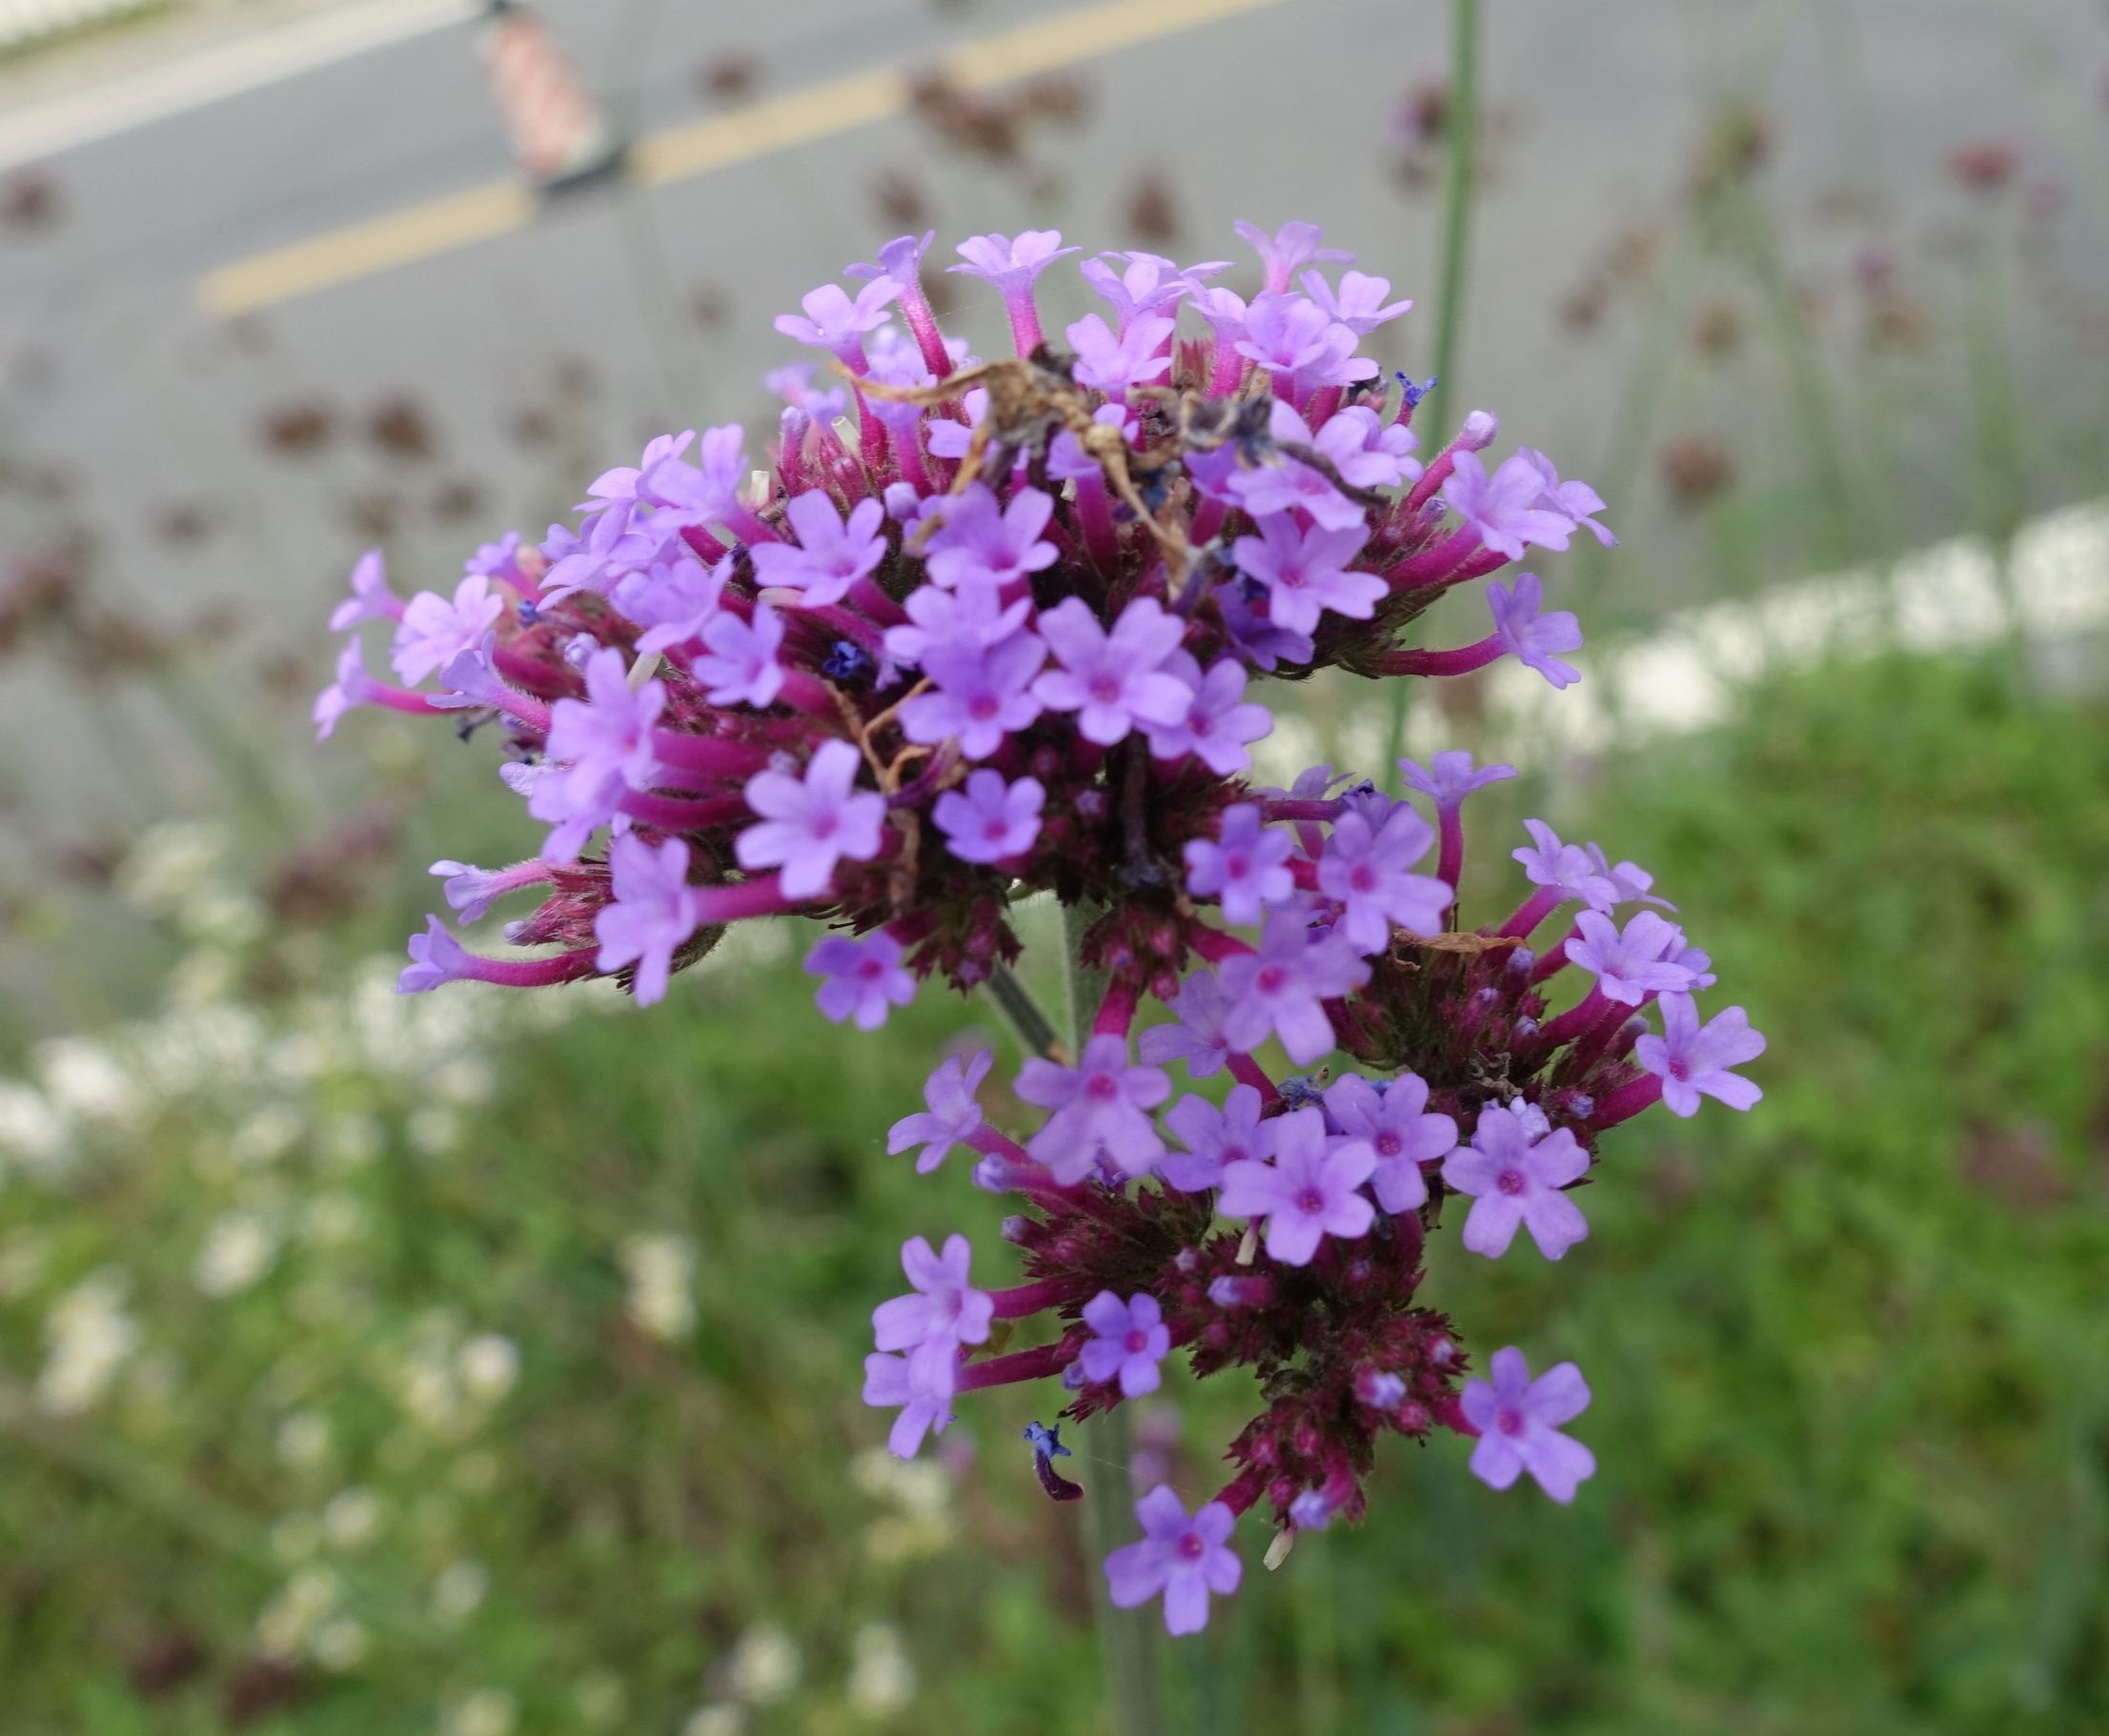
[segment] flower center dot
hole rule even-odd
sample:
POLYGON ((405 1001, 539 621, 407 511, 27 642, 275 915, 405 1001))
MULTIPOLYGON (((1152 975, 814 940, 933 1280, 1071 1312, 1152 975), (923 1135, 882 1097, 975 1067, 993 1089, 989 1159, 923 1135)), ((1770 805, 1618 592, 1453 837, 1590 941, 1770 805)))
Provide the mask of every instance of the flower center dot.
POLYGON ((1511 1167, 1499 1172, 1496 1183, 1498 1191, 1504 1195, 1512 1197, 1520 1195, 1526 1191, 1528 1181, 1521 1172, 1511 1167))
POLYGON ((1324 1212, 1326 1205, 1326 1197, 1322 1191, 1314 1187, 1307 1187, 1299 1192, 1294 1200, 1297 1210, 1306 1215, 1314 1216, 1324 1212))

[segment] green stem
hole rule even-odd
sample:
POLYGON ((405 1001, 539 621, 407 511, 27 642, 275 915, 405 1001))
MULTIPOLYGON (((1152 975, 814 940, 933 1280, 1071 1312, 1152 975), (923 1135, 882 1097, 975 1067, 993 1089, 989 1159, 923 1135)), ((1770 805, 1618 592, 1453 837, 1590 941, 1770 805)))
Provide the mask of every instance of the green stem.
POLYGON ((1061 1036, 1050 1017, 1010 967, 1000 962, 984 986, 989 997, 1025 1055, 1053 1060, 1061 1047, 1061 1036))
MULTIPOLYGON (((1146 1611, 1118 1609, 1111 1605, 1101 1564, 1109 1551, 1132 1540, 1128 1473, 1131 1442, 1127 1408, 1118 1405, 1091 1424, 1094 1462, 1099 1468, 1084 1506, 1089 1557, 1087 1564, 1101 1643, 1103 1671, 1113 1728, 1125 1736, 1164 1736, 1166 1726, 1146 1611)), ((1068 1019, 1074 1052, 1081 1056, 1105 992, 1106 973, 1085 965, 1081 955, 1084 936, 1105 912, 1095 903, 1064 906, 1065 976, 1068 1019)))
MULTIPOLYGON (((1444 138, 1448 159, 1434 371, 1438 380, 1417 422, 1426 433, 1424 444, 1431 451, 1451 434, 1450 408, 1457 400, 1457 374, 1467 285, 1475 175, 1478 0, 1452 0, 1452 68, 1444 138)), ((1383 766, 1389 770, 1402 754, 1410 681, 1394 677, 1383 766)))

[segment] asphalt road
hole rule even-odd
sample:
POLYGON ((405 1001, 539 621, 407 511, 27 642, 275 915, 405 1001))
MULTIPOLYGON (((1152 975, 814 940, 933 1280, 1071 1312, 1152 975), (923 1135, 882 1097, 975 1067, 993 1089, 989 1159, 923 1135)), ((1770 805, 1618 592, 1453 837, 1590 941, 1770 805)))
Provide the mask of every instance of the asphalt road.
MULTIPOLYGON (((199 280, 234 261, 507 177, 508 158, 468 26, 441 29, 66 151, 44 168, 57 205, 48 225, 0 227, 0 454, 39 473, 0 501, 0 551, 86 529, 98 590, 148 619, 182 620, 209 602, 232 607, 212 685, 232 712, 256 715, 268 656, 296 651, 318 682, 328 664, 320 616, 355 554, 383 529, 406 581, 442 577, 489 530, 539 527, 586 476, 660 430, 743 414, 767 425, 759 374, 793 354, 769 319, 907 223, 886 213, 877 190, 888 182, 946 236, 1052 224, 1090 247, 1132 245, 1138 185, 1164 184, 1182 255, 1237 257, 1230 220, 1311 217, 1422 304, 1387 334, 1392 363, 1426 372, 1433 337, 1436 190, 1404 182, 1385 115, 1403 91, 1444 71, 1448 9, 1433 0, 1277 0, 1077 65, 1085 114, 1031 127, 1018 164, 962 154, 913 115, 882 119, 648 191, 613 186, 561 199, 527 227, 305 295, 232 324, 200 312, 199 280), (431 434, 425 456, 395 455, 363 431, 373 409, 407 396, 431 434), (328 413, 335 435, 292 454, 259 436, 266 417, 303 406, 328 413)), ((1688 425, 1765 448, 1784 474, 1808 462, 1787 354, 1767 343, 1763 297, 1740 296, 1748 332, 1726 363, 1653 378, 1656 351, 1683 351, 1713 279, 1673 236, 1721 103, 1747 88, 1767 117, 1762 192, 1783 223, 1793 293, 1843 306, 1857 254, 1884 246, 1931 303, 1968 301, 1954 259, 1987 222, 2023 224, 2018 193, 1993 217, 1943 167, 1958 145, 2011 140, 2042 204, 2058 189, 2067 215, 2036 235, 2040 271, 2084 299, 2109 281, 2102 172, 2109 124, 2098 89, 2109 34, 2094 0, 1494 0, 1486 9, 1487 184, 1475 248, 1463 390, 1576 474, 1629 483, 1614 509, 1649 599, 1696 597, 1768 575, 1710 570, 1716 544, 1668 507, 1653 470, 1609 450, 1638 407, 1656 436, 1688 425), (1572 317, 1593 283, 1604 291, 1592 323, 1572 317), (1663 293, 1682 312, 1667 325, 1647 312, 1663 293)), ((889 63, 926 64, 952 47, 1082 9, 1077 0, 796 0, 769 9, 684 0, 551 0, 544 11, 627 130, 641 135, 889 63), (699 73, 737 57, 753 74, 740 96, 706 93, 699 73)), ((212 799, 212 777, 156 742, 149 795, 129 791, 74 716, 93 683, 18 662, 0 666, 0 729, 61 746, 0 773, 0 792, 54 830, 212 799)), ((1938 394, 1965 362, 1945 352, 1895 377, 1897 465, 1925 498, 1965 514, 1966 439, 1944 429, 1938 394)), ((2099 416, 2104 363, 2018 305, 2010 325, 2017 395, 2032 415, 2099 416)), ((313 782, 297 707, 278 701, 294 782, 313 782)), ((992 307, 963 297, 967 329, 993 343, 992 307)))

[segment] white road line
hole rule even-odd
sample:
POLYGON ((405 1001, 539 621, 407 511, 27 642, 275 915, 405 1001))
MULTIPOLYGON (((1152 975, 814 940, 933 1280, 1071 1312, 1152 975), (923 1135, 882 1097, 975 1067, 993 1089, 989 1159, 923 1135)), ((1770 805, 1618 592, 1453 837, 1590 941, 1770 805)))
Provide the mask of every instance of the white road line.
MULTIPOLYGON (((1584 679, 1562 693, 1511 659, 1490 671, 1487 717, 1494 751, 1538 764, 1694 731, 1733 719, 1747 687, 1761 676, 1835 659, 1865 658, 1892 649, 1929 654, 1982 647, 2015 629, 2043 641, 2109 628, 2109 501, 2093 501, 2050 512, 2024 526, 2013 541, 2003 574, 1994 547, 1979 537, 1957 537, 1906 554, 1891 563, 1778 586, 1749 599, 1679 612, 1653 635, 1572 655, 1584 679)), ((1387 725, 1384 704, 1373 702, 1345 727, 1327 733, 1307 717, 1278 716, 1274 734, 1255 747, 1259 773, 1279 784, 1330 751, 1343 768, 1388 782, 1393 768, 1379 765, 1387 725)), ((1455 743, 1438 706, 1426 702, 1409 714, 1406 749, 1418 759, 1455 743)))
POLYGON ((468 21, 485 10, 477 0, 366 0, 361 4, 327 10, 120 76, 88 90, 30 105, 0 118, 0 172, 253 90, 374 49, 468 21))

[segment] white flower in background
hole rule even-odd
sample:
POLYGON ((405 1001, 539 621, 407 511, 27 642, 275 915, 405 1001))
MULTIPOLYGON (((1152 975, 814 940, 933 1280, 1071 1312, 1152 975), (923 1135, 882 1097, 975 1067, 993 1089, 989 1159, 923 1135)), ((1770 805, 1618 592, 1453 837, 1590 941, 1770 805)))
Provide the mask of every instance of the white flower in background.
POLYGON ((440 1105, 429 1104, 415 1110, 405 1122, 405 1133, 413 1146, 426 1157, 443 1157, 457 1145, 460 1136, 460 1119, 454 1110, 440 1105))
POLYGON ((364 1203, 353 1195, 338 1190, 314 1194, 306 1202, 301 1212, 300 1232, 305 1241, 318 1247, 339 1247, 357 1241, 369 1227, 369 1212, 364 1203))
POLYGON ((269 1272, 275 1259, 279 1242, 274 1229, 260 1214, 238 1210, 222 1215, 211 1227, 191 1270, 193 1283, 205 1295, 218 1299, 231 1298, 253 1286, 269 1272))
POLYGON ((447 1625, 456 1625, 465 1621, 480 1606, 488 1593, 491 1580, 490 1569, 479 1561, 464 1559, 451 1563, 435 1580, 431 1595, 435 1616, 447 1625))
POLYGON ((4 1180, 6 1168, 14 1166, 34 1177, 51 1178, 62 1174, 72 1162, 71 1132, 67 1119, 36 1087, 20 1081, 0 1081, 0 1180, 4 1180))
POLYGON ((37 1045, 30 1056, 48 1099, 57 1111, 88 1122, 119 1123, 130 1118, 140 1106, 140 1093, 133 1079, 106 1043, 87 1037, 54 1038, 37 1045))
POLYGON ((217 890, 230 861, 231 840, 224 827, 195 820, 169 820, 152 826, 140 837, 117 871, 115 881, 120 894, 136 908, 149 915, 173 917, 217 890))
POLYGON ((334 1170, 348 1171, 363 1167, 378 1156, 385 1142, 383 1129, 377 1119, 369 1115, 347 1115, 332 1118, 324 1124, 316 1153, 323 1164, 334 1170))
POLYGON ((500 1334, 484 1333, 468 1340, 457 1354, 456 1363, 461 1383, 470 1395, 484 1403, 494 1403, 504 1397, 517 1383, 520 1367, 520 1353, 514 1341, 500 1334))
POLYGON ((348 1617, 338 1616, 323 1622, 314 1631, 309 1643, 309 1652, 323 1668, 339 1673, 355 1668, 366 1657, 369 1647, 366 1631, 357 1622, 348 1617))
POLYGON ((473 1106, 488 1100, 496 1090, 496 1077, 490 1065, 480 1059, 458 1057, 435 1067, 427 1077, 426 1083, 432 1094, 446 1102, 459 1106, 473 1106))
POLYGON ((310 1566, 296 1571, 258 1616, 254 1630, 255 1645, 268 1656, 283 1659, 298 1657, 323 1621, 335 1613, 341 1587, 336 1575, 327 1567, 310 1566))
POLYGON ((736 1705, 717 1704, 699 1706, 681 1726, 681 1736, 744 1736, 749 1726, 745 1709, 736 1705))
POLYGON ((29 1293, 42 1279, 49 1258, 49 1245, 44 1237, 30 1230, 20 1230, 0 1241, 0 1302, 15 1301, 29 1293))
POLYGON ((754 1706, 766 1706, 783 1699, 797 1686, 801 1669, 801 1657, 796 1642, 782 1628, 763 1623, 748 1630, 736 1645, 730 1662, 730 1679, 733 1694, 740 1700, 754 1706))
POLYGON ((291 1566, 313 1559, 322 1547, 323 1536, 319 1520, 313 1514, 296 1512, 286 1515, 271 1527, 270 1540, 274 1554, 291 1566))
POLYGON ((368 1546, 378 1533, 382 1516, 381 1502, 373 1491, 361 1486, 353 1486, 344 1489, 331 1499, 322 1510, 321 1524, 324 1537, 333 1547, 345 1552, 357 1552, 368 1546))
POLYGON ((274 1164, 293 1151, 303 1136, 305 1120, 297 1110, 280 1101, 261 1106, 245 1117, 235 1127, 229 1142, 232 1156, 244 1167, 258 1168, 274 1164))
POLYGON ((74 1415, 92 1407, 109 1390, 116 1375, 139 1345, 140 1328, 123 1307, 130 1282, 121 1270, 107 1267, 84 1280, 54 1301, 43 1323, 47 1356, 36 1382, 37 1400, 44 1409, 56 1415, 74 1415))
POLYGON ((517 1720, 517 1702, 511 1693, 498 1689, 486 1688, 475 1691, 456 1701, 444 1712, 440 1728, 442 1736, 511 1736, 517 1720))
POLYGON ((851 1463, 851 1484, 865 1497, 893 1510, 871 1521, 864 1530, 864 1548, 874 1563, 895 1565, 943 1551, 955 1539, 956 1525, 952 1511, 953 1481, 941 1463, 933 1459, 900 1460, 879 1447, 859 1454, 851 1463))
POLYGON ((618 1253, 629 1285, 627 1307, 633 1322, 647 1335, 669 1342, 685 1339, 694 1329, 698 1314, 692 1292, 697 1265, 697 1247, 688 1237, 668 1233, 646 1233, 625 1238, 618 1253))
POLYGON ((847 1686, 847 1698, 853 1709, 864 1716, 876 1719, 898 1713, 910 1704, 916 1692, 916 1676, 898 1629, 888 1624, 877 1623, 861 1627, 852 1640, 853 1661, 847 1686))
POLYGON ((198 948, 186 955, 172 970, 163 984, 163 998, 172 1008, 198 1009, 229 999, 240 985, 240 963, 234 954, 213 948, 198 948))
POLYGON ((326 1417, 313 1410, 299 1410, 287 1415, 279 1423, 275 1436, 275 1451, 281 1463, 293 1469, 307 1469, 320 1464, 329 1455, 331 1444, 331 1428, 326 1417))

